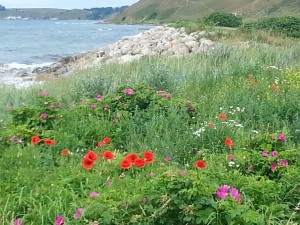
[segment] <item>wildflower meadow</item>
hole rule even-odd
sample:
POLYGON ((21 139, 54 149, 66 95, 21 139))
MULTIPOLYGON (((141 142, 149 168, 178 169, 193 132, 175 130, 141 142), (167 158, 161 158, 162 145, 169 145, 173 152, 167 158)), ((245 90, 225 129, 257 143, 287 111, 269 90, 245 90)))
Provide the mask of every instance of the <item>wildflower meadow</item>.
POLYGON ((175 58, 151 58, 128 65, 111 65, 84 70, 70 77, 49 81, 45 85, 21 90, 6 87, 2 87, 0 115, 0 225, 84 224, 96 225, 103 224, 139 224, 143 225, 162 224, 212 224, 219 225, 228 224, 245 225, 284 224, 294 225, 300 222, 300 127, 299 51, 291 47, 261 45, 256 48, 239 50, 229 47, 206 55, 175 58))

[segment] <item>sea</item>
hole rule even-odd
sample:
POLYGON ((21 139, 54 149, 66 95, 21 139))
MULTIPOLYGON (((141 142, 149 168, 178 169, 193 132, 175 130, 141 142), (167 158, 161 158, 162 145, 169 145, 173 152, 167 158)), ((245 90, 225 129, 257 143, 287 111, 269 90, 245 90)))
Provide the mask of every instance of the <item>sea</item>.
POLYGON ((135 35, 153 27, 146 25, 126 25, 108 24, 90 20, 85 21, 81 20, 16 20, 0 20, 0 83, 7 85, 14 85, 17 87, 26 87, 32 84, 33 79, 29 76, 35 68, 49 65, 59 60, 64 57, 102 48, 119 40, 125 36, 135 35), (28 74, 29 78, 25 75, 28 74))

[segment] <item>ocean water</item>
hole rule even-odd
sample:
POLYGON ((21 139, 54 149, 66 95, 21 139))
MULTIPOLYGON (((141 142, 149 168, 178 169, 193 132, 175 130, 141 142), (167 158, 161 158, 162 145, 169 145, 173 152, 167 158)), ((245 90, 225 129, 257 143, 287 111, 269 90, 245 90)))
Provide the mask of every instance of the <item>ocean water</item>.
POLYGON ((0 20, 0 82, 7 84, 20 82, 18 77, 25 70, 30 73, 30 71, 37 67, 53 63, 66 56, 73 55, 91 50, 95 50, 117 41, 124 36, 134 35, 152 27, 144 25, 122 25, 97 23, 97 21, 86 21, 78 20, 74 21, 48 20, 0 20))

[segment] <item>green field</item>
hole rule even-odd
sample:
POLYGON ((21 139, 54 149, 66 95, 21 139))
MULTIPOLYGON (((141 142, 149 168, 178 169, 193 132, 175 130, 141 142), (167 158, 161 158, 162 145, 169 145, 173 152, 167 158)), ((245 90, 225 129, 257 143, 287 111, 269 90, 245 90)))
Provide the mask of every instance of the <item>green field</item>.
POLYGON ((22 90, 1 86, 0 109, 0 224, 16 224, 22 220, 25 225, 70 224, 167 224, 233 224, 242 225, 263 224, 292 225, 299 224, 300 180, 300 99, 300 54, 299 39, 281 38, 257 31, 250 34, 239 34, 239 41, 249 41, 249 48, 238 44, 237 35, 223 30, 224 34, 214 38, 223 44, 204 54, 165 58, 151 58, 125 65, 113 64, 80 71, 66 78, 50 80, 43 86, 22 90), (144 152, 155 153, 155 158, 145 158, 144 152), (135 153, 140 159, 134 161, 131 153, 135 153))

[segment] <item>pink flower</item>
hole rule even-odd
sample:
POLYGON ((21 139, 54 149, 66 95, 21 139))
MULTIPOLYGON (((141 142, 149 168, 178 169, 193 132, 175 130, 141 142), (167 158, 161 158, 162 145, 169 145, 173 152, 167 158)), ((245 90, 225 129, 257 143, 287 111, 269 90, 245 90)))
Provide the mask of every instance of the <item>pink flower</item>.
POLYGON ((282 167, 284 167, 288 166, 288 162, 286 160, 282 160, 280 164, 281 164, 282 167))
POLYGON ((56 220, 55 223, 55 225, 63 225, 65 223, 64 219, 62 215, 59 215, 56 220))
POLYGON ((167 156, 166 159, 166 161, 169 161, 167 162, 171 161, 171 157, 169 156, 167 156))
POLYGON ((253 166, 249 166, 251 167, 248 167, 248 172, 252 172, 253 168, 253 166))
POLYGON ((230 186, 226 185, 222 185, 218 190, 220 190, 222 192, 228 192, 230 190, 230 186))
POLYGON ((124 92, 126 95, 133 95, 134 94, 134 90, 132 89, 125 89, 124 92))
POLYGON ((273 171, 278 168, 278 167, 277 163, 273 163, 271 166, 271 170, 273 171))
POLYGON ((92 104, 91 107, 92 109, 96 109, 96 105, 94 104, 92 104))
POLYGON ((198 156, 199 154, 200 156, 201 152, 198 148, 197 153, 198 156))
POLYGON ((268 157, 268 152, 264 150, 263 152, 262 150, 262 154, 264 157, 268 157))
POLYGON ((92 192, 88 195, 93 198, 100 197, 100 194, 95 192, 92 192))
POLYGON ((82 100, 81 103, 83 107, 85 103, 85 100, 82 100))
POLYGON ((40 92, 39 91, 38 96, 48 96, 50 94, 47 92, 40 92))
POLYGON ((102 102, 102 96, 100 95, 97 96, 97 101, 100 102, 102 102))
POLYGON ((231 196, 238 200, 242 199, 241 198, 241 196, 236 188, 232 188, 230 191, 231 196))
POLYGON ((270 154, 274 157, 277 157, 278 155, 278 151, 274 151, 270 154))
POLYGON ((8 105, 7 110, 13 110, 13 106, 9 106, 8 105))
POLYGON ((169 93, 167 94, 166 95, 166 99, 170 99, 171 98, 171 94, 169 93))
POLYGON ((218 189, 216 193, 218 197, 222 199, 228 197, 228 193, 227 192, 223 192, 218 189))
POLYGON ((78 208, 76 212, 73 217, 75 218, 73 219, 80 218, 81 217, 83 210, 83 208, 78 208))
POLYGON ((56 103, 55 106, 56 108, 60 108, 61 107, 61 103, 56 103))
POLYGON ((163 95, 165 95, 165 91, 161 90, 158 90, 157 93, 163 95))
POLYGON ((21 218, 17 218, 19 219, 15 220, 13 224, 16 225, 23 225, 23 222, 21 218))
POLYGON ((189 100, 187 100, 187 104, 191 104, 193 103, 189 100))
POLYGON ((46 113, 42 113, 41 115, 41 119, 46 119, 47 118, 47 114, 46 113))
POLYGON ((182 172, 182 175, 186 175, 188 172, 185 168, 182 172))
POLYGON ((234 160, 234 156, 233 155, 229 155, 228 158, 228 160, 233 161, 234 160))
POLYGON ((278 137, 281 142, 287 141, 286 140, 286 136, 284 134, 280 133, 279 135, 278 133, 278 137))
POLYGON ((107 180, 106 182, 106 186, 110 186, 111 185, 113 181, 111 180, 107 180))

